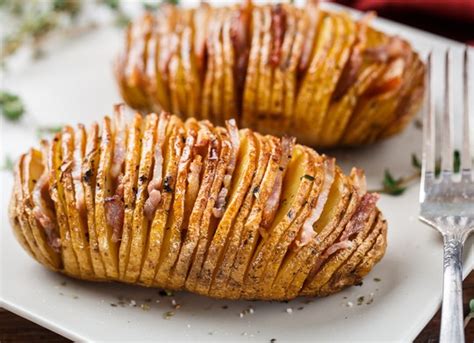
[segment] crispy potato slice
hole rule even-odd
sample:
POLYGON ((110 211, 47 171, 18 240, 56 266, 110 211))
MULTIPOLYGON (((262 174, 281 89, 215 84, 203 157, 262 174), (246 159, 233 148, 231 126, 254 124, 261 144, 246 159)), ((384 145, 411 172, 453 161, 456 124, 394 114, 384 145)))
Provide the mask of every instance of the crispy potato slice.
MULTIPOLYGON (((271 153, 271 147, 269 142, 259 135, 249 131, 250 136, 254 139, 255 143, 256 157, 256 166, 252 176, 251 184, 246 193, 241 207, 233 224, 229 229, 230 230, 229 237, 226 244, 221 253, 221 262, 216 268, 210 290, 209 294, 215 297, 222 297, 226 296, 227 290, 226 285, 230 275, 235 258, 239 249, 241 236, 245 222, 250 212, 258 192, 261 186, 261 182, 264 176, 271 153)), ((226 217, 225 213, 222 223, 222 228, 225 228, 226 222, 226 217)), ((243 149, 245 149, 245 143, 243 143, 243 149)), ((246 164, 242 165, 245 169, 246 164)))
POLYGON ((187 117, 194 117, 199 115, 200 97, 200 85, 201 85, 199 72, 195 56, 192 51, 193 47, 193 33, 190 26, 186 25, 183 31, 181 39, 181 58, 183 67, 184 81, 184 85, 186 96, 185 102, 186 108, 185 112, 187 117))
POLYGON ((82 177, 87 218, 87 223, 91 261, 95 277, 99 279, 106 279, 105 267, 100 254, 96 228, 95 211, 95 189, 96 185, 97 169, 99 161, 99 125, 95 122, 89 128, 87 133, 85 153, 82 168, 82 177))
MULTIPOLYGON (((283 132, 278 133, 286 133, 289 127, 291 126, 294 119, 294 106, 297 93, 297 70, 299 61, 303 51, 303 46, 305 43, 305 34, 307 31, 309 23, 307 16, 301 10, 292 8, 290 13, 294 13, 296 23, 294 24, 295 28, 294 38, 293 42, 289 48, 290 52, 286 60, 282 60, 284 73, 283 77, 284 81, 284 104, 283 113, 285 118, 280 127, 283 132)), ((291 32, 291 26, 288 27, 288 32, 291 32)), ((288 21, 291 20, 289 16, 288 21)))
POLYGON ((149 231, 150 222, 144 214, 144 207, 148 194, 147 190, 152 169, 152 161, 158 121, 158 116, 155 114, 151 114, 146 117, 144 130, 141 139, 141 149, 140 162, 138 172, 138 179, 136 189, 135 206, 133 213, 131 232, 129 257, 124 278, 127 282, 136 282, 140 273, 148 235, 149 231))
MULTIPOLYGON (((335 177, 322 211, 318 219, 312 226, 316 236, 311 238, 309 242, 305 244, 302 241, 302 232, 299 233, 297 238, 300 244, 293 244, 284 259, 272 286, 272 296, 278 299, 283 299, 291 284, 296 286, 298 292, 304 280, 304 277, 295 278, 300 269, 306 268, 309 273, 310 266, 306 265, 310 254, 318 252, 314 247, 321 242, 325 241, 326 237, 334 231, 339 223, 344 212, 347 208, 351 193, 346 180, 340 171, 336 169, 335 177), (301 285, 295 285, 299 281, 301 285)), ((320 206, 318 196, 316 207, 320 206)), ((337 238, 335 234, 333 241, 337 238)))
POLYGON ((295 219, 284 233, 280 237, 273 250, 271 258, 268 261, 260 283, 263 286, 262 293, 265 298, 273 298, 273 294, 272 290, 274 281, 277 276, 284 259, 289 254, 291 254, 291 246, 304 244, 313 239, 315 234, 313 226, 315 222, 319 219, 325 206, 334 180, 335 168, 335 159, 320 158, 313 150, 308 149, 308 153, 310 153, 317 162, 315 164, 315 173, 314 180, 310 180, 313 184, 309 195, 303 204, 302 209, 295 219), (309 234, 305 232, 310 230, 309 234))
POLYGON ((273 221, 268 229, 260 227, 261 233, 265 234, 258 244, 248 267, 242 291, 243 297, 252 298, 258 293, 262 291, 262 276, 269 260, 281 237, 293 222, 300 211, 309 194, 314 182, 321 184, 321 176, 317 177, 315 168, 316 162, 313 155, 309 153, 301 146, 296 146, 292 157, 289 163, 284 177, 280 205, 273 221))
POLYGON ((197 288, 200 274, 209 246, 220 218, 215 217, 214 210, 217 199, 224 183, 224 178, 233 155, 233 147, 228 133, 224 128, 218 127, 213 132, 220 143, 220 150, 218 158, 219 163, 217 165, 214 178, 208 195, 208 199, 201 217, 199 227, 199 238, 193 260, 188 273, 185 284, 186 288, 195 291, 207 294, 206 288, 197 288))
POLYGON ((216 32, 216 25, 217 25, 215 16, 209 19, 208 30, 208 35, 206 38, 205 43, 207 54, 207 65, 204 71, 204 79, 202 95, 201 116, 202 119, 213 119, 212 112, 212 99, 214 79, 215 78, 216 60, 215 54, 216 54, 214 43, 214 37, 217 33, 216 32))
POLYGON ((35 149, 30 149, 29 152, 21 157, 21 179, 19 199, 21 199, 18 203, 19 207, 18 212, 24 214, 20 216, 20 223, 25 226, 23 233, 32 249, 40 262, 48 266, 48 268, 55 270, 59 267, 59 261, 53 257, 55 257, 52 250, 48 245, 43 230, 39 226, 35 218, 33 218, 31 208, 31 194, 34 184, 41 175, 42 171, 40 152, 35 149))
POLYGON ((186 239, 183 245, 181 254, 186 262, 186 266, 185 270, 189 272, 184 283, 187 289, 195 289, 198 282, 198 277, 206 251, 208 243, 208 238, 211 233, 211 226, 210 221, 215 202, 223 180, 225 169, 229 161, 231 147, 229 142, 220 142, 221 134, 218 129, 211 132, 208 154, 204 163, 204 169, 203 178, 196 201, 189 219, 188 228, 186 232, 186 239), (222 167, 220 164, 222 160, 222 167))
POLYGON ((378 210, 376 209, 374 200, 378 199, 377 195, 369 194, 365 194, 362 198, 353 216, 346 226, 341 236, 337 242, 328 247, 322 256, 319 257, 318 262, 309 277, 306 281, 301 293, 304 295, 318 294, 321 288, 331 277, 334 273, 352 254, 365 239, 373 227, 373 224, 376 218, 378 210), (350 243, 338 249, 334 252, 331 252, 331 248, 336 246, 339 243, 344 243, 346 242, 350 243), (358 226, 358 231, 351 233, 351 229, 358 226), (350 238, 355 235, 353 239, 350 238))
POLYGON ((410 86, 406 86, 407 92, 401 96, 394 114, 394 119, 387 123, 385 127, 378 135, 377 139, 385 138, 400 132, 408 123, 411 119, 418 111, 421 106, 419 99, 423 98, 423 96, 425 85, 425 68, 423 64, 416 54, 415 61, 413 63, 413 69, 407 74, 407 78, 410 82, 410 86))
POLYGON ((179 131, 182 130, 182 121, 170 120, 169 114, 162 113, 159 120, 157 134, 154 159, 154 170, 148 188, 148 198, 145 202, 145 214, 151 222, 150 232, 148 237, 145 255, 140 277, 140 282, 150 286, 154 279, 159 259, 169 211, 172 203, 180 154, 184 145, 179 131), (153 192, 159 195, 156 199, 157 203, 150 202, 154 196, 153 192), (150 206, 153 208, 150 212, 150 206))
POLYGON ((102 124, 101 130, 100 149, 95 188, 95 225, 99 250, 106 272, 107 277, 115 279, 118 278, 118 265, 117 246, 116 242, 112 240, 113 229, 108 223, 106 211, 106 199, 112 196, 113 192, 111 183, 112 181, 109 172, 112 164, 113 144, 114 140, 111 121, 109 117, 105 117, 102 124))
POLYGON ((287 124, 285 120, 286 118, 284 113, 285 101, 285 77, 290 77, 287 73, 292 46, 295 38, 296 26, 295 14, 291 6, 285 6, 281 5, 272 6, 272 25, 271 25, 274 43, 272 45, 272 49, 270 59, 270 64, 273 68, 273 77, 271 89, 269 115, 266 119, 266 123, 261 123, 266 126, 269 133, 276 134, 283 133, 287 124))
POLYGON ((52 141, 51 144, 48 156, 48 169, 50 173, 49 183, 50 185, 51 199, 53 200, 55 209, 56 216, 61 242, 61 254, 65 273, 72 276, 82 276, 79 268, 78 261, 73 248, 67 215, 66 203, 65 199, 63 182, 62 184, 61 179, 62 169, 65 167, 62 163, 62 155, 61 151, 62 139, 62 134, 58 133, 52 141))
POLYGON ((65 207, 68 220, 72 244, 82 276, 87 279, 94 277, 94 271, 92 265, 90 254, 89 243, 86 235, 88 235, 88 229, 84 219, 87 214, 85 206, 84 192, 82 182, 82 173, 81 169, 85 142, 85 131, 83 126, 79 126, 75 136, 73 127, 66 126, 63 130, 62 134, 61 149, 63 167, 60 178, 64 191, 65 207))
MULTIPOLYGON (((260 238, 259 228, 262 222, 264 209, 271 194, 276 180, 282 156, 282 151, 280 143, 275 137, 267 136, 262 139, 268 140, 271 152, 268 165, 261 184, 257 190, 253 189, 253 194, 255 198, 253 206, 242 230, 238 251, 233 264, 227 286, 229 298, 239 298, 241 294, 243 287, 247 269, 251 260, 260 238)), ((299 154, 295 153, 293 159, 299 154)))
POLYGON ((357 99, 361 96, 380 74, 383 70, 383 66, 379 64, 373 64, 363 68, 356 82, 354 83, 343 97, 337 101, 331 103, 328 109, 326 124, 325 129, 320 132, 319 144, 322 146, 333 146, 339 143, 343 136, 355 107, 357 104, 357 99))
POLYGON ((122 64, 123 74, 120 71, 118 76, 124 85, 124 93, 126 93, 128 99, 132 101, 133 107, 140 108, 148 108, 150 105, 149 100, 144 91, 146 87, 146 79, 147 47, 153 25, 153 16, 150 14, 146 14, 138 25, 132 25, 127 34, 127 51, 118 64, 122 64))
POLYGON ((36 259, 35 255, 33 251, 30 247, 25 235, 23 234, 20 219, 21 208, 19 206, 17 198, 17 179, 19 178, 20 170, 19 163, 22 158, 16 163, 14 168, 15 182, 13 189, 12 195, 10 199, 8 211, 10 223, 12 227, 14 235, 17 240, 27 253, 34 259, 36 259))
POLYGON ((125 279, 126 270, 130 255, 130 250, 133 234, 132 235, 133 221, 133 215, 136 203, 137 187, 141 153, 141 145, 144 122, 140 114, 136 113, 135 114, 132 121, 128 128, 127 136, 127 144, 125 161, 124 186, 124 196, 125 204, 123 229, 120 242, 119 255, 119 271, 120 279, 125 279))
POLYGON ((199 279, 200 279, 196 289, 203 294, 207 294, 211 285, 215 271, 219 264, 224 258, 223 254, 228 254, 229 237, 231 230, 236 223, 238 214, 240 209, 243 204, 245 196, 249 190, 254 172, 256 170, 258 154, 256 139, 251 131, 246 130, 241 133, 241 141, 236 163, 237 169, 235 170, 227 197, 228 199, 225 211, 222 218, 219 223, 211 242, 207 250, 206 257, 199 279))
POLYGON ((262 22, 262 33, 259 61, 258 59, 259 66, 256 98, 257 96, 254 115, 259 119, 256 123, 256 128, 264 127, 261 119, 263 119, 267 117, 270 111, 271 99, 272 80, 273 72, 270 63, 270 59, 272 43, 272 34, 271 30, 272 18, 272 11, 270 5, 266 5, 261 8, 262 22))
POLYGON ((311 141, 313 134, 313 128, 311 112, 311 99, 322 79, 322 72, 330 49, 333 44, 335 35, 335 18, 324 14, 317 36, 313 56, 307 71, 302 77, 301 84, 296 99, 294 114, 295 118, 292 129, 297 129, 299 137, 303 140, 311 141))
POLYGON ((243 101, 242 108, 242 125, 245 127, 255 127, 257 108, 257 101, 259 77, 260 57, 260 52, 262 44, 263 20, 263 14, 260 8, 255 7, 252 9, 251 32, 251 41, 248 64, 242 100, 243 101))
MULTIPOLYGON (((194 148, 196 144, 197 134, 195 130, 187 128, 186 133, 184 129, 178 132, 179 139, 184 140, 181 154, 177 156, 179 160, 175 185, 173 191, 174 195, 172 207, 166 223, 165 232, 158 265, 158 269, 155 276, 155 284, 163 288, 168 285, 167 281, 173 266, 178 256, 182 240, 182 233, 187 206, 192 206, 194 203, 194 199, 188 198, 189 189, 188 180, 190 180, 190 166, 192 160, 195 166, 196 157, 199 165, 201 156, 195 157, 194 148)), ((199 176, 198 170, 197 180, 192 180, 197 183, 198 188, 200 183, 199 176)))
POLYGON ((225 78, 224 67, 225 69, 223 50, 223 45, 221 37, 222 33, 224 20, 226 17, 226 9, 219 9, 214 20, 213 33, 211 37, 211 44, 213 45, 214 73, 212 85, 211 110, 212 115, 209 119, 217 125, 223 125, 223 112, 224 106, 225 78))
POLYGON ((236 66, 235 55, 232 39, 234 32, 232 29, 232 19, 233 21, 232 12, 229 10, 225 19, 224 19, 222 31, 222 43, 224 70, 223 100, 223 105, 220 110, 221 117, 220 121, 227 120, 234 118, 237 119, 240 112, 238 110, 238 105, 236 101, 237 97, 236 92, 236 80, 234 80, 234 70, 236 66))
POLYGON ((351 49, 356 37, 354 24, 347 14, 343 14, 335 16, 335 34, 336 36, 334 44, 324 64, 324 69, 322 72, 322 81, 314 95, 310 106, 315 110, 312 111, 313 123, 315 129, 313 132, 314 138, 314 144, 319 145, 319 137, 322 131, 326 130, 325 126, 329 103, 333 94, 342 71, 349 58, 351 49))
POLYGON ((378 237, 386 227, 383 217, 378 213, 372 229, 366 238, 361 243, 347 261, 332 275, 330 280, 320 289, 319 294, 326 295, 336 292, 340 290, 348 285, 352 285, 357 280, 352 280, 350 276, 352 272, 363 260, 366 255, 374 246, 378 237), (348 283, 348 281, 352 281, 353 283, 348 283))
POLYGON ((171 111, 171 108, 169 100, 169 92, 168 87, 162 73, 158 69, 158 57, 161 52, 160 49, 160 37, 158 32, 153 31, 150 36, 147 52, 146 75, 146 90, 148 97, 153 109, 156 111, 160 109, 167 111, 171 111))

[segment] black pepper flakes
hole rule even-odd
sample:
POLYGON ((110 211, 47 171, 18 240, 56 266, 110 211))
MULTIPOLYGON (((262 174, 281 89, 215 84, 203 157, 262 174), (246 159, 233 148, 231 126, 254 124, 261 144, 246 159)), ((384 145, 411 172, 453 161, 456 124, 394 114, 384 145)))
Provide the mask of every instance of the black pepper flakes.
POLYGON ((86 171, 83 176, 83 180, 85 183, 89 183, 92 176, 92 169, 91 171, 90 169, 86 171))
POLYGON ((275 338, 271 338, 270 341, 272 343, 274 343, 278 340, 275 338))
POLYGON ((148 180, 147 176, 143 175, 142 174, 139 178, 139 181, 142 183, 146 182, 148 180))
POLYGON ((254 187, 254 188, 252 192, 254 195, 258 193, 260 189, 260 188, 261 187, 258 186, 254 187))
POLYGON ((173 190, 170 184, 171 184, 172 180, 172 176, 166 176, 164 179, 163 184, 163 188, 165 192, 171 193, 173 190))

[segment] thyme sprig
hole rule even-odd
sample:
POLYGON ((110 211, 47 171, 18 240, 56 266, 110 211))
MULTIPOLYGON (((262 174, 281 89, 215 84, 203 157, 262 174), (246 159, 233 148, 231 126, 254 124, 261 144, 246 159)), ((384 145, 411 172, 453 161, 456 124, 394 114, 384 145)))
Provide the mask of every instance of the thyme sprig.
MULTIPOLYGON (((395 196, 400 195, 404 193, 408 187, 414 184, 420 179, 421 175, 421 168, 422 166, 420 161, 416 154, 411 154, 411 164, 414 169, 414 172, 406 176, 402 177, 394 177, 392 173, 389 169, 386 169, 384 173, 384 177, 382 181, 382 188, 371 191, 395 196)), ((457 174, 460 170, 460 153, 457 149, 453 153, 453 172, 457 174)), ((435 164, 435 175, 438 176, 441 171, 441 161, 437 160, 435 164)))

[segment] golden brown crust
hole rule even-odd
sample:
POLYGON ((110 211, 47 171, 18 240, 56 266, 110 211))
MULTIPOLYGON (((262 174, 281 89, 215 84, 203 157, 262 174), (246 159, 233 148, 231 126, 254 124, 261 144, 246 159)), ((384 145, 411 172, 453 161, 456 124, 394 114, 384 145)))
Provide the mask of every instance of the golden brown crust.
POLYGON ((369 27, 374 14, 369 13, 357 21, 346 13, 327 12, 321 9, 317 2, 309 2, 303 9, 290 4, 256 5, 249 2, 241 5, 214 7, 204 3, 192 10, 166 5, 154 15, 148 14, 131 25, 127 32, 124 52, 116 59, 116 77, 124 100, 134 108, 152 111, 158 108, 169 110, 186 118, 193 117, 210 120, 217 125, 223 125, 225 120, 234 118, 242 125, 266 134, 293 134, 301 143, 320 147, 351 146, 371 143, 400 132, 405 128, 420 106, 423 91, 424 67, 419 57, 407 42, 398 37, 386 35, 369 27))
POLYGON ((41 150, 32 149, 21 157, 15 169, 15 183, 10 204, 9 215, 15 235, 24 249, 43 265, 76 278, 100 281, 118 281, 154 287, 181 289, 218 298, 283 300, 302 295, 326 295, 359 282, 383 256, 386 245, 386 223, 375 204, 379 195, 366 193, 362 171, 356 169, 347 177, 335 164, 335 160, 299 144, 289 137, 262 136, 247 129, 239 131, 232 120, 225 127, 215 127, 207 121, 188 120, 184 124, 177 116, 151 114, 144 118, 137 114, 129 121, 123 121, 118 111, 113 120, 105 117, 100 128, 95 123, 87 131, 81 124, 76 131, 67 126, 50 143, 43 141, 41 150))

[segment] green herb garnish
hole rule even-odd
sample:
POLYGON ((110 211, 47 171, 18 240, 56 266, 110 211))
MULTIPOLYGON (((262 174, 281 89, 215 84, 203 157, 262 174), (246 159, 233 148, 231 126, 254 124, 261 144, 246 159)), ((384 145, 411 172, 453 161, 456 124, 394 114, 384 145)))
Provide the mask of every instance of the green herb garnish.
POLYGON ((313 176, 306 174, 302 177, 310 181, 314 181, 315 179, 313 176))
POLYGON ((5 158, 4 163, 1 170, 8 171, 12 172, 14 169, 14 163, 13 159, 9 156, 7 155, 5 158))
POLYGON ((13 121, 19 120, 25 111, 23 103, 18 96, 6 91, 0 91, 0 110, 2 115, 7 119, 13 121))

